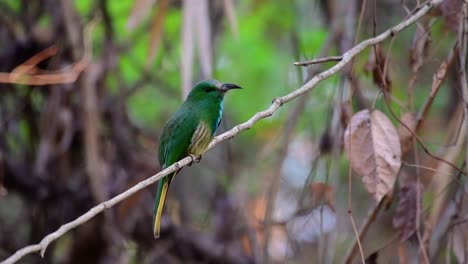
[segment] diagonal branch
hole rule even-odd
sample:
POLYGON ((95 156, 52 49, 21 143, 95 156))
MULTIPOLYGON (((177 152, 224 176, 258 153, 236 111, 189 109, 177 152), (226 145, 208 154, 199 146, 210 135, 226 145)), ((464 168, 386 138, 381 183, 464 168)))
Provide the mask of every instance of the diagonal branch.
MULTIPOLYGON (((428 13, 431 8, 441 3, 444 0, 431 0, 422 5, 419 9, 406 19, 400 23, 377 36, 366 40, 357 45, 342 55, 342 60, 327 70, 316 75, 308 82, 298 89, 284 96, 274 99, 269 108, 263 111, 258 112, 245 122, 234 127, 230 130, 216 137, 210 144, 208 149, 212 148, 216 145, 226 140, 234 137, 242 131, 249 129, 260 120, 273 115, 282 105, 310 91, 317 86, 317 84, 335 74, 342 69, 357 55, 367 48, 383 41, 397 34, 409 26, 413 24, 426 14, 428 13)), ((99 204, 92 208, 87 212, 76 219, 66 224, 62 225, 59 229, 43 238, 38 244, 28 246, 17 251, 11 256, 0 264, 13 264, 25 256, 38 251, 43 256, 49 244, 71 230, 86 222, 98 214, 113 206, 144 188, 154 183, 163 177, 187 165, 192 162, 192 157, 185 157, 185 158, 145 180, 140 182, 131 188, 107 201, 99 204)))
POLYGON ((328 57, 316 59, 304 61, 296 62, 292 63, 296 66, 308 66, 314 64, 318 64, 327 62, 340 61, 342 60, 342 56, 332 56, 328 57))

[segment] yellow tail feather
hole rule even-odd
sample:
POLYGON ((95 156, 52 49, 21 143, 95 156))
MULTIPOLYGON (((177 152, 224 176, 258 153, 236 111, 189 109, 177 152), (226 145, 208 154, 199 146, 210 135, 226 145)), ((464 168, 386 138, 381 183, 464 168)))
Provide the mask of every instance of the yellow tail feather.
POLYGON ((153 224, 154 229, 153 231, 155 239, 159 238, 160 234, 160 227, 161 219, 163 208, 165 202, 167 191, 169 186, 169 182, 166 180, 163 184, 160 195, 158 204, 156 212, 154 219, 154 226, 153 224))

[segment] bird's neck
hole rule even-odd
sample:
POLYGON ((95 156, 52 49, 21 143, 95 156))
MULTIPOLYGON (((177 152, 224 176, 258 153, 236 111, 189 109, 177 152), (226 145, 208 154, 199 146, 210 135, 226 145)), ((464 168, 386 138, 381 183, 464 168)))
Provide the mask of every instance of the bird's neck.
POLYGON ((217 129, 222 116, 223 108, 223 97, 216 98, 210 97, 212 98, 206 98, 192 102, 193 106, 192 106, 194 110, 199 114, 200 119, 207 123, 213 130, 213 133, 217 129))

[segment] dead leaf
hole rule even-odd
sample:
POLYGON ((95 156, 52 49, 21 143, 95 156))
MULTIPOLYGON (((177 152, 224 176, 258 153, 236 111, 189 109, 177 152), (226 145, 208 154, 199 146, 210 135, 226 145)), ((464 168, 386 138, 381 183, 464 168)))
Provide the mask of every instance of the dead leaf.
POLYGON ((132 10, 129 17, 127 21, 127 29, 130 30, 134 29, 143 19, 151 9, 152 5, 154 4, 155 0, 135 0, 132 10))
POLYGON ((403 242, 410 238, 413 234, 416 228, 417 208, 419 202, 419 208, 422 208, 422 201, 421 197, 423 193, 423 188, 422 184, 411 183, 412 184, 402 187, 398 193, 398 202, 393 219, 393 227, 398 230, 400 241, 403 242), (418 198, 418 191, 420 196, 418 200, 418 198))
POLYGON ((323 201, 328 205, 333 212, 335 212, 335 197, 333 188, 329 185, 324 183, 319 182, 315 182, 315 183, 310 184, 310 192, 312 199, 313 204, 318 204, 323 201))
POLYGON ((375 49, 370 52, 368 60, 364 67, 364 71, 367 73, 371 72, 372 74, 374 83, 381 88, 386 90, 386 92, 391 92, 391 81, 389 75, 388 69, 385 69, 386 59, 383 53, 382 49, 380 45, 376 45, 375 49))
MULTIPOLYGON (((413 145, 413 136, 409 130, 404 126, 400 124, 398 131, 402 151, 402 155, 404 155, 412 149, 413 145)), ((400 119, 401 122, 414 132, 416 127, 416 116, 414 112, 407 112, 402 115, 400 119)))
POLYGON ((340 122, 341 122, 342 127, 347 127, 349 124, 350 120, 352 116, 352 108, 349 101, 346 101, 341 104, 340 122))
POLYGON ((350 165, 355 172, 360 175, 368 192, 379 202, 385 194, 392 190, 396 177, 401 165, 401 149, 398 134, 395 128, 388 118, 383 113, 378 110, 370 111, 366 109, 355 114, 351 119, 350 124, 346 130, 344 135, 345 151, 350 162, 350 165))

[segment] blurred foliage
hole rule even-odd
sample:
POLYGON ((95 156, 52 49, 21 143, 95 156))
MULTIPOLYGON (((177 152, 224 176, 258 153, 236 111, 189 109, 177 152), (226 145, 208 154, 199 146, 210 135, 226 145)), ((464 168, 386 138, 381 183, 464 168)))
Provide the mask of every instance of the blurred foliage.
MULTIPOLYGON (((306 1, 290 2, 279 1, 261 4, 256 1, 242 1, 237 8, 239 19, 239 39, 235 38, 229 30, 222 30, 216 40, 215 69, 214 78, 239 84, 246 89, 227 98, 226 108, 235 123, 246 120, 253 114, 271 103, 272 98, 283 95, 302 82, 296 78, 297 67, 292 65, 293 51, 292 34, 298 34, 300 49, 308 58, 312 58, 320 48, 326 36, 326 29, 313 19, 306 19, 304 27, 293 28, 297 19, 294 13, 299 8, 313 8, 314 4, 307 3, 306 1), (252 98, 260 98, 263 100, 252 100, 252 98)), ((169 89, 176 93, 180 93, 180 51, 181 9, 171 7, 164 22, 163 40, 164 44, 150 70, 155 77, 164 81, 153 85, 147 85, 132 96, 128 103, 130 113, 132 118, 141 125, 152 129, 174 111, 180 102, 180 98, 169 97, 157 87, 164 84, 164 89, 169 89)), ((124 82, 130 84, 142 77, 143 67, 147 59, 149 40, 146 32, 148 24, 144 22, 134 31, 129 32, 126 25, 133 0, 123 0, 109 5, 109 11, 117 40, 132 40, 132 48, 120 56, 118 65, 124 82)), ((75 2, 80 14, 84 17, 90 17, 95 1, 85 0, 75 2)), ((259 124, 258 131, 262 131, 262 128, 273 129, 278 126, 278 122, 284 114, 280 114, 259 124)), ((319 99, 313 102, 314 111, 324 111, 329 102, 319 99)), ((95 47, 102 48, 103 30, 98 28, 95 32, 95 47)), ((111 75, 108 80, 111 89, 120 82, 111 75)), ((318 98, 331 95, 330 88, 324 92, 320 91, 318 98)), ((315 122, 324 122, 320 115, 311 115, 315 122)))
MULTIPOLYGON (((341 153, 343 127, 332 133, 334 120, 340 119, 342 127, 346 120, 338 106, 348 100, 351 80, 357 81, 359 94, 353 94, 350 111, 355 112, 365 107, 381 109, 397 128, 400 124, 388 109, 374 75, 365 70, 374 49, 368 49, 356 57, 352 71, 343 70, 321 83, 309 93, 289 139, 296 147, 286 146, 284 159, 280 161, 282 140, 293 111, 299 100, 286 104, 273 115, 206 154, 201 165, 187 169, 177 178, 167 213, 173 221, 166 232, 172 235, 155 243, 151 238, 150 226, 154 187, 125 201, 110 213, 112 220, 100 218, 59 239, 47 261, 64 264, 69 260, 85 263, 80 257, 82 248, 92 247, 89 257, 103 260, 102 255, 108 254, 107 263, 152 263, 160 258, 167 260, 188 248, 192 251, 178 261, 207 253, 192 245, 207 237, 216 245, 220 243, 249 251, 237 236, 244 236, 231 221, 240 215, 255 228, 261 220, 255 218, 265 207, 264 195, 274 175, 281 169, 280 204, 274 212, 302 225, 310 215, 319 220, 317 207, 336 203, 336 211, 327 209, 330 235, 315 232, 321 227, 313 222, 302 235, 296 223, 292 229, 312 246, 303 251, 309 245, 291 242, 286 230, 275 227, 271 240, 278 241, 278 259, 298 253, 297 261, 305 263, 330 247, 341 262, 355 237, 346 212, 351 209, 358 224, 364 222, 373 202, 357 176, 348 181, 350 173, 346 156, 341 153), (307 178, 312 182, 324 182, 324 189, 334 197, 321 197, 305 210, 289 200, 310 191, 306 183, 299 191, 295 185, 307 182, 307 178), (348 207, 348 185, 352 183, 353 208, 348 207), (195 235, 184 229, 186 226, 203 231, 195 235), (163 249, 173 254, 165 259, 163 249), (331 154, 333 146, 339 150, 337 155, 331 154), (122 234, 112 233, 116 225, 122 234), (330 146, 324 151, 327 135, 330 146), (110 235, 105 231, 111 221, 110 235), (92 242, 84 239, 91 234, 92 242), (170 243, 183 241, 175 246, 170 243), (310 160, 318 152, 316 160, 310 160)), ((99 126, 99 142, 103 159, 110 176, 104 183, 108 195, 115 195, 154 173, 157 168, 156 146, 161 127, 182 102, 181 56, 183 47, 183 1, 171 1, 164 19, 161 41, 157 55, 153 61, 149 61, 152 21, 159 11, 157 2, 151 6, 136 28, 128 29, 128 21, 136 0, 105 1, 77 0, 72 2, 78 14, 80 29, 88 29, 95 23, 91 36, 93 64, 104 61, 103 80, 98 80, 95 88, 102 122, 99 126)), ((32 86, 3 84, 8 94, 0 90, 0 124, 6 144, 0 146, 0 259, 26 244, 33 243, 65 222, 78 216, 95 204, 87 173, 85 133, 82 78, 71 85, 32 86), (73 118, 72 138, 67 149, 53 155, 40 149, 50 124, 55 120, 54 109, 59 104, 58 112, 69 111, 73 118), (2 175, 4 163, 29 177, 16 181, 2 175), (17 239, 5 242, 1 237, 10 237, 14 224, 23 226, 17 233, 17 239), (50 154, 42 174, 36 174, 42 155, 50 154), (3 185, 9 188, 5 199, 1 193, 3 185)), ((210 1, 210 21, 212 30, 213 79, 240 84, 244 89, 226 96, 222 129, 226 130, 268 107, 274 99, 300 87, 309 76, 306 68, 294 66, 292 62, 316 58, 337 25, 338 31, 328 55, 340 55, 345 42, 350 46, 374 34, 371 2, 364 13, 361 30, 356 40, 346 23, 348 14, 358 20, 359 10, 340 10, 350 1, 266 0, 238 0, 233 2, 237 20, 238 36, 231 29, 233 22, 227 19, 222 1, 210 1)), ((409 111, 419 111, 426 101, 433 81, 432 77, 455 43, 456 36, 439 17, 428 17, 399 34, 392 43, 388 39, 381 46, 388 61, 388 71, 392 84, 390 105, 398 117, 409 111), (427 33, 430 38, 425 61, 417 73, 412 72, 410 60, 417 28, 431 25, 427 33), (409 102, 409 82, 415 76, 413 103, 409 102)), ((0 39, 0 55, 11 60, 0 61, 0 71, 7 72, 52 44, 59 44, 65 50, 39 68, 70 66, 72 51, 63 22, 63 1, 45 0, 29 1, 1 0, 0 8, 0 36, 15 37, 0 39)), ((452 69, 434 101, 420 133, 430 151, 445 153, 448 135, 456 134, 450 126, 460 94, 456 87, 456 71, 452 69)), ((416 1, 376 1, 377 34, 406 17, 402 4, 415 5, 416 1)), ((376 230, 365 243, 368 253, 392 236, 391 213, 384 211, 375 225, 376 230)), ((430 207, 441 196, 440 189, 424 191, 423 207, 430 207)), ((192 75, 195 83, 202 79, 201 60, 195 56, 192 75)), ((423 154, 420 164, 436 167, 423 154)), ((429 187, 433 174, 423 174, 423 179, 429 187)), ((395 248, 388 254, 390 262, 396 258, 395 248)), ((330 62, 317 67, 323 70, 335 64, 330 62)), ((464 155, 459 155, 454 163, 461 163, 464 155)), ((405 173, 414 176, 415 172, 407 168, 405 173)), ((26 263, 39 263, 29 257, 26 263)), ((353 1, 358 8, 364 1, 353 1)), ((56 147, 57 142, 46 142, 56 147)))

